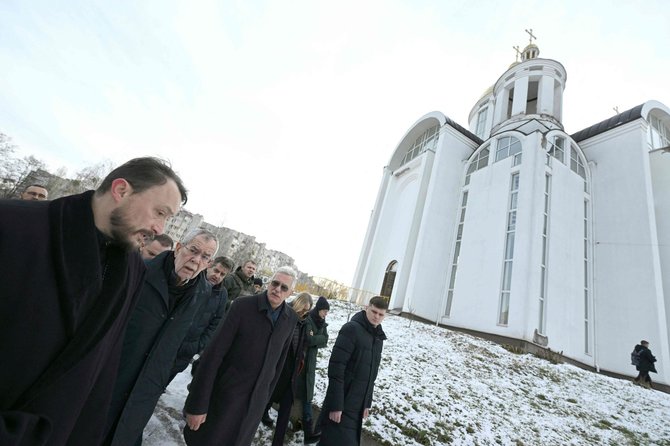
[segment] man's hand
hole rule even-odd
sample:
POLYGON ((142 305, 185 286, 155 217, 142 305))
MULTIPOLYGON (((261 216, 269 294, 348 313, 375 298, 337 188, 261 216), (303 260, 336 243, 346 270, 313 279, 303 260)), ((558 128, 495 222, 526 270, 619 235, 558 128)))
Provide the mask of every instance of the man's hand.
POLYGON ((365 408, 363 414, 363 419, 367 418, 369 416, 369 412, 370 408, 365 408))
POLYGON ((331 411, 329 414, 329 419, 334 422, 336 423, 340 423, 341 419, 342 411, 331 411))
POLYGON ((196 431, 199 429, 200 425, 204 423, 206 419, 207 415, 208 414, 196 415, 192 415, 187 413, 186 416, 186 421, 187 425, 191 430, 196 431))

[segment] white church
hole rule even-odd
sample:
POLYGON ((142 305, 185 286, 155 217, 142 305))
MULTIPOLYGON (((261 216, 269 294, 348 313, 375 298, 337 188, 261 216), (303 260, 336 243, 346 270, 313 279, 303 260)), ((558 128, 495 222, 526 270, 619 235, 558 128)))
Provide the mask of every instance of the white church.
POLYGON ((542 58, 532 41, 521 53, 521 61, 513 63, 482 96, 470 111, 468 131, 440 112, 431 112, 418 119, 398 142, 384 170, 355 274, 352 287, 390 297, 390 307, 440 324, 518 340, 563 353, 565 357, 595 369, 630 376, 636 374, 628 353, 642 339, 646 339, 658 361, 652 380, 670 385, 670 108, 656 101, 650 101, 569 135, 562 125, 563 94, 567 78, 566 69, 558 61, 542 58))

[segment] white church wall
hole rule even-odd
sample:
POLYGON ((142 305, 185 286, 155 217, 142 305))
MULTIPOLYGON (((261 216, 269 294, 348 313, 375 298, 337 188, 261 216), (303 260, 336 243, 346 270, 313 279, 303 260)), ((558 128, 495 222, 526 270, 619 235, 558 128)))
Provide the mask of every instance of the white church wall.
POLYGON ((508 330, 497 325, 501 275, 505 237, 505 224, 507 216, 511 173, 511 157, 495 163, 492 153, 489 166, 471 174, 468 190, 468 199, 453 299, 450 317, 441 318, 443 323, 461 327, 501 334, 508 330))
POLYGON ((377 293, 380 291, 386 269, 389 263, 394 260, 398 261, 398 270, 404 267, 405 250, 411 226, 413 210, 416 205, 417 195, 419 187, 419 176, 417 172, 420 168, 423 155, 407 164, 411 170, 399 177, 392 176, 389 181, 386 196, 375 235, 371 245, 370 254, 367 260, 366 276, 362 279, 361 288, 365 290, 377 293))
MULTIPOLYGON (((638 120, 588 140, 582 144, 587 156, 596 163, 593 172, 595 262, 597 327, 596 338, 600 367, 619 373, 632 373, 626 352, 643 337, 658 345, 668 344, 660 339, 667 336, 667 324, 665 320, 665 309, 658 307, 658 290, 662 288, 661 277, 653 272, 658 271, 658 257, 654 255, 653 245, 657 245, 657 237, 651 231, 654 214, 647 201, 648 161, 643 122, 638 120)), ((670 363, 667 350, 656 355, 661 362, 670 363)), ((662 381, 668 383, 668 377, 664 375, 662 381)))
MULTIPOLYGON (((656 220, 657 235, 660 259, 663 291, 663 304, 666 314, 666 339, 670 340, 670 326, 667 319, 670 314, 670 153, 658 152, 649 154, 649 158, 651 173, 656 220)), ((670 371, 670 364, 666 362, 667 366, 662 367, 666 371, 670 371)), ((670 377, 665 378, 670 382, 670 377)))
POLYGON ((408 293, 404 302, 404 311, 410 311, 424 318, 435 321, 441 313, 451 264, 453 237, 460 200, 460 191, 464 176, 465 161, 476 148, 475 144, 450 127, 445 127, 440 137, 440 142, 430 176, 431 180, 427 193, 411 271, 407 283, 408 293))
MULTIPOLYGON (((563 351, 564 355, 591 365, 594 359, 587 351, 585 341, 589 340, 589 353, 593 351, 592 339, 594 323, 591 304, 588 309, 589 317, 588 335, 585 323, 584 278, 584 180, 564 164, 552 158, 548 248, 546 303, 546 335, 548 339, 548 347, 555 351, 563 351)), ((589 298, 592 302, 592 286, 589 286, 589 298)), ((537 327, 539 320, 537 316, 533 324, 537 327)), ((539 295, 539 288, 535 294, 539 295)))

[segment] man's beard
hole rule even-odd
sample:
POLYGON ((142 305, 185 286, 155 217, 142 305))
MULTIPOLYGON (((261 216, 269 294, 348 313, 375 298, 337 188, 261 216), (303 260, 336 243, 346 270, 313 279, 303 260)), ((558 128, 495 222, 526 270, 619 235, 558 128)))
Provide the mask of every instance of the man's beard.
POLYGON ((132 238, 133 235, 145 235, 147 244, 153 240, 153 233, 150 234, 145 231, 138 231, 129 224, 127 223, 126 214, 123 208, 120 207, 113 210, 110 215, 111 236, 115 243, 128 252, 139 249, 141 240, 132 238))

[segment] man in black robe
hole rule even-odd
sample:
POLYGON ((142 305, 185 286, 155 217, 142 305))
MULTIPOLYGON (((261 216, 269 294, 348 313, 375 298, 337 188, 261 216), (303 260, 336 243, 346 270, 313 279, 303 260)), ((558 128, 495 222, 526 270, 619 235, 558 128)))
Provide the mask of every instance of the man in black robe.
POLYGON ((162 232, 166 219, 178 211, 180 203, 187 201, 186 191, 179 177, 163 161, 152 158, 136 158, 113 170, 96 190, 51 201, 0 201, 0 269, 3 273, 3 283, 0 289, 0 439, 1 445, 94 445, 99 444, 117 371, 123 333, 146 271, 137 251, 141 238, 162 232))

